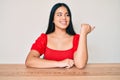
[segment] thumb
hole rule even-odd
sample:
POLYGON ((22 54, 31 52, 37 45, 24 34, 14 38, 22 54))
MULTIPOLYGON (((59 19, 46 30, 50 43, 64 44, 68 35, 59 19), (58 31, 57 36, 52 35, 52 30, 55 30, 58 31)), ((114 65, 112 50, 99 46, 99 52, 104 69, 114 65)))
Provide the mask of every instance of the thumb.
POLYGON ((96 26, 91 27, 91 31, 92 31, 96 28, 95 27, 96 26))

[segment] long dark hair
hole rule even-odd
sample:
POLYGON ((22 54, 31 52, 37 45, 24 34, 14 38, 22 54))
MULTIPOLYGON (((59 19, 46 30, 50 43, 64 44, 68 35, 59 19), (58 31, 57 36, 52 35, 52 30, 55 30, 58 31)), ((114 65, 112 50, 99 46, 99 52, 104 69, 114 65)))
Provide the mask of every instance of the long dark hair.
POLYGON ((75 35, 76 34, 73 28, 72 19, 71 15, 72 17, 71 12, 68 6, 64 3, 58 3, 56 4, 52 7, 49 19, 48 28, 46 32, 46 34, 47 34, 51 33, 55 31, 55 26, 53 22, 55 12, 59 7, 64 6, 67 10, 70 17, 70 22, 67 28, 66 27, 66 32, 70 35, 75 35))

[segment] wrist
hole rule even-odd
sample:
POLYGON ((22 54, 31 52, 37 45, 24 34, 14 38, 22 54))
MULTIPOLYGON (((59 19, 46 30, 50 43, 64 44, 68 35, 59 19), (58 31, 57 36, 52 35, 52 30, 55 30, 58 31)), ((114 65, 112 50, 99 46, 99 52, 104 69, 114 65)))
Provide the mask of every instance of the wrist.
POLYGON ((57 67, 62 67, 60 68, 64 67, 64 65, 62 61, 57 61, 57 67))
POLYGON ((87 33, 81 32, 80 31, 80 35, 83 36, 87 36, 87 33))
POLYGON ((61 68, 68 66, 67 60, 61 60, 63 61, 58 61, 58 67, 62 67, 61 68))

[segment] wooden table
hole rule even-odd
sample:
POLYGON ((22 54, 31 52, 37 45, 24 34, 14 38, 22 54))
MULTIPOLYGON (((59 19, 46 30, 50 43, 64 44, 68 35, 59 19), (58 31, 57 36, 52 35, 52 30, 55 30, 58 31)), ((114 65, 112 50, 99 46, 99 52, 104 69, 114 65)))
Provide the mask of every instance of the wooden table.
POLYGON ((60 68, 44 69, 40 69, 30 68, 26 68, 24 64, 0 64, 0 80, 120 80, 120 64, 88 64, 86 68, 84 69, 78 69, 75 67, 68 69, 64 68, 60 68))

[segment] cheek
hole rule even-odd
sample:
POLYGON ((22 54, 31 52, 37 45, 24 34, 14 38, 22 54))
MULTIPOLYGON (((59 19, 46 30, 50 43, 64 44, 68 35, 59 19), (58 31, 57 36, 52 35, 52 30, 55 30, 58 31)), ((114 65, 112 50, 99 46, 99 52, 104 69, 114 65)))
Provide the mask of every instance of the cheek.
POLYGON ((68 20, 66 21, 70 21, 70 17, 65 18, 68 20))
POLYGON ((70 23, 70 18, 67 19, 68 23, 70 23))
POLYGON ((54 18, 53 22, 56 23, 59 21, 59 18, 55 17, 54 18))

